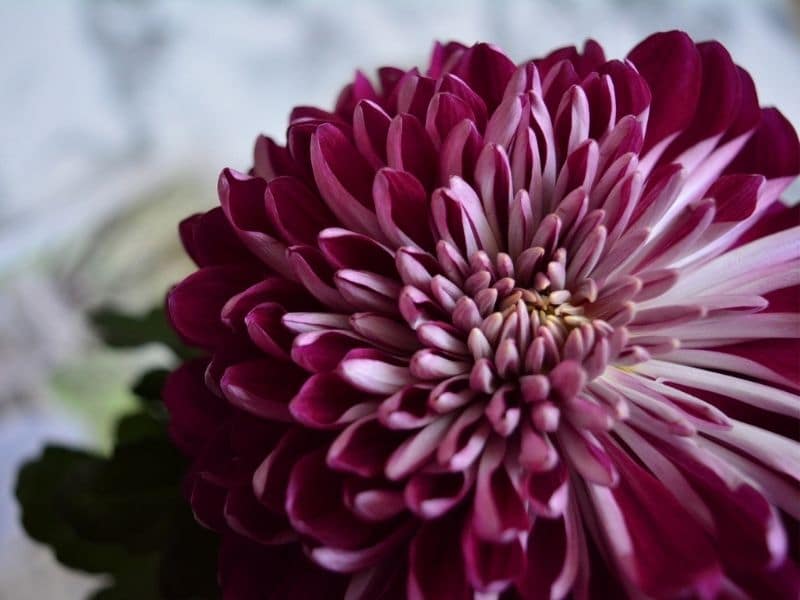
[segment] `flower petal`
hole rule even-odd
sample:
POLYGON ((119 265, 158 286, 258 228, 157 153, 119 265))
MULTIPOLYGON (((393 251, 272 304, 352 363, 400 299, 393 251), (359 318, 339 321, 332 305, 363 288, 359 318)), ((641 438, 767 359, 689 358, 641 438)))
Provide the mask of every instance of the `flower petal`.
POLYGON ((374 214, 371 191, 373 175, 372 170, 340 129, 333 124, 324 124, 317 128, 311 138, 311 160, 315 180, 322 196, 331 212, 348 228, 359 233, 363 233, 381 241, 383 237, 374 214))
POLYGON ((338 429, 364 416, 374 413, 377 406, 376 399, 356 390, 349 385, 337 373, 319 373, 310 377, 292 399, 289 408, 294 418, 307 427, 322 429, 338 429))

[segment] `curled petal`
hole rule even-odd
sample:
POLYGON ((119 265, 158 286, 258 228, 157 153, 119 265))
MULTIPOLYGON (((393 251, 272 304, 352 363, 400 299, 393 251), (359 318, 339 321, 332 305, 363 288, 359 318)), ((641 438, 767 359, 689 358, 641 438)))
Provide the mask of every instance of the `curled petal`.
POLYGON ((649 118, 644 150, 648 150, 671 135, 684 129, 691 121, 695 113, 702 82, 702 63, 700 54, 692 40, 684 33, 676 31, 653 34, 638 45, 627 56, 647 82, 652 94, 649 118), (674 102, 675 97, 680 97, 682 102, 674 102))
POLYGON ((231 332, 221 319, 222 310, 229 298, 241 292, 252 284, 257 276, 257 272, 237 266, 214 266, 201 269, 192 274, 171 290, 167 298, 167 308, 172 326, 187 342, 206 348, 213 348, 222 342, 231 332))
POLYGON ((363 417, 350 425, 340 433, 331 445, 327 455, 327 462, 334 469, 365 477, 373 477, 381 474, 384 469, 386 462, 399 445, 408 438, 408 433, 403 431, 386 429, 373 415, 363 417))
POLYGON ((372 210, 373 206, 371 191, 372 181, 372 173, 371 169, 339 128, 331 124, 324 124, 317 128, 311 138, 311 162, 313 166, 314 178, 329 209, 345 226, 354 231, 366 234, 379 240, 383 238, 372 210))
POLYGON ((277 363, 272 360, 259 360, 235 364, 227 368, 219 384, 225 396, 233 405, 262 418, 284 421, 290 421, 289 402, 299 389, 304 377, 303 372, 284 363, 277 363))
POLYGON ((286 245, 277 237, 268 219, 264 204, 265 181, 259 178, 248 176, 226 168, 221 174, 218 183, 218 192, 223 211, 234 230, 251 252, 271 268, 275 270, 288 279, 294 279, 294 275, 285 257, 286 245))
POLYGON ((309 378, 290 402, 289 408, 294 418, 308 427, 324 429, 333 429, 340 428, 362 417, 373 413, 378 405, 375 399, 354 389, 335 373, 319 373, 309 378))

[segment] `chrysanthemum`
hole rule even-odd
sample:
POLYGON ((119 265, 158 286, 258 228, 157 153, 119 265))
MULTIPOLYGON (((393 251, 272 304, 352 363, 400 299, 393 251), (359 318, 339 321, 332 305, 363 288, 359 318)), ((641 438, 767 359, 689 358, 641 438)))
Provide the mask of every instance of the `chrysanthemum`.
POLYGON ((427 71, 380 68, 377 86, 360 73, 340 94, 334 111, 299 106, 291 114, 286 147, 259 137, 250 174, 224 170, 219 181, 220 207, 181 223, 183 244, 200 268, 171 291, 167 305, 175 330, 209 356, 180 366, 164 392, 176 443, 195 460, 185 486, 198 520, 224 534, 219 577, 228 598, 467 598, 634 597, 796 598, 799 573, 791 560, 800 505, 798 360, 800 269, 799 214, 777 200, 800 169, 798 135, 777 109, 760 109, 751 77, 715 41, 696 44, 682 32, 668 32, 647 38, 623 60, 607 60, 596 42, 517 65, 493 45, 436 45, 427 71))

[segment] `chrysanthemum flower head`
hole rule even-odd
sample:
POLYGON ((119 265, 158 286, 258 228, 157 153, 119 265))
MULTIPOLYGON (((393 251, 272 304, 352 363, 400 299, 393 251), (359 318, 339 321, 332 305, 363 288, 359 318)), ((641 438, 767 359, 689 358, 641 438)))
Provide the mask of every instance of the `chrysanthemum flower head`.
POLYGON ((427 71, 380 68, 376 83, 359 73, 340 95, 334 111, 299 106, 291 114, 286 146, 259 137, 251 172, 223 171, 219 181, 220 207, 181 223, 184 246, 200 268, 169 293, 168 308, 175 329, 208 356, 185 364, 170 377, 165 394, 175 442, 195 460, 186 488, 198 520, 224 534, 220 578, 228 598, 461 598, 634 597, 792 597, 798 593, 797 569, 787 556, 796 542, 786 535, 799 516, 800 447, 795 441, 800 413, 798 363, 800 256, 798 213, 777 200, 800 169, 798 136, 777 109, 760 109, 752 80, 717 42, 695 43, 681 32, 648 37, 623 60, 607 60, 596 42, 516 65, 494 45, 436 45, 427 71))

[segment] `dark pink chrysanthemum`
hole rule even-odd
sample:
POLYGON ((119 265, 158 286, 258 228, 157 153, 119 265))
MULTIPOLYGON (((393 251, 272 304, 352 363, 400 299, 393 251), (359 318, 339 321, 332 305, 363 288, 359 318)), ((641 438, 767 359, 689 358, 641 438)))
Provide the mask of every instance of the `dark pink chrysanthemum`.
POLYGON ((800 169, 798 136, 777 109, 760 109, 752 81, 717 42, 695 43, 681 32, 654 34, 622 60, 608 60, 594 41, 517 66, 493 45, 436 45, 428 71, 380 68, 377 88, 361 73, 341 93, 334 112, 299 106, 291 114, 286 147, 259 137, 250 174, 225 169, 219 180, 220 207, 182 222, 181 237, 199 269, 170 292, 167 305, 175 330, 209 356, 185 364, 171 375, 165 393, 174 441, 195 460, 186 488, 198 520, 223 534, 220 579, 227 598, 418 598, 434 599, 586 597, 797 597, 799 572, 791 560, 800 510, 799 372, 800 231, 797 212, 777 200, 800 169))

